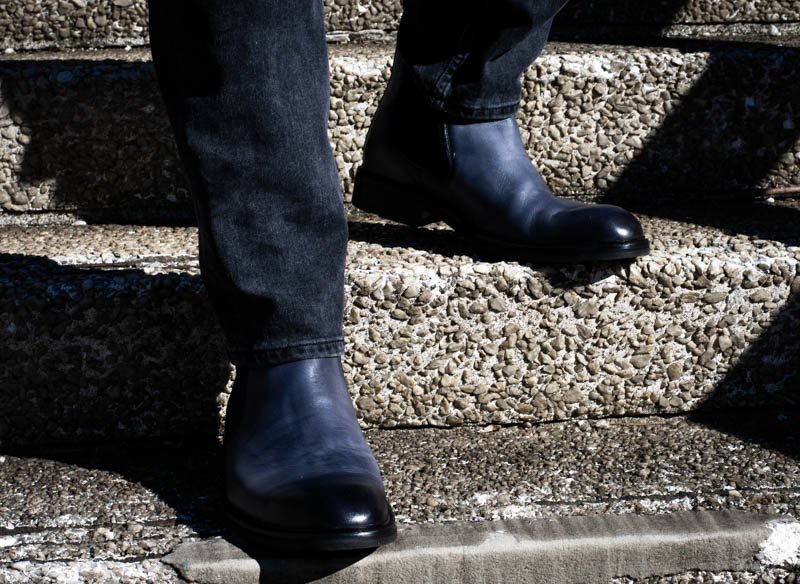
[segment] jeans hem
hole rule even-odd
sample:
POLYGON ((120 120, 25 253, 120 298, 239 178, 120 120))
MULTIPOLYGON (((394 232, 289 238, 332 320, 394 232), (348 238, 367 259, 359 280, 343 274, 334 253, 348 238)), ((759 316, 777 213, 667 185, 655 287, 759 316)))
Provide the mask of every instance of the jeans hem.
POLYGON ((449 104, 444 100, 435 98, 431 100, 431 104, 437 111, 445 116, 450 121, 457 122, 461 121, 470 122, 476 122, 495 121, 515 116, 519 108, 519 101, 493 106, 469 106, 449 104))
POLYGON ((230 362, 237 366, 270 366, 298 360, 317 358, 342 356, 344 349, 344 341, 341 337, 337 339, 325 339, 301 343, 284 347, 260 348, 247 350, 233 349, 228 349, 228 355, 230 362))

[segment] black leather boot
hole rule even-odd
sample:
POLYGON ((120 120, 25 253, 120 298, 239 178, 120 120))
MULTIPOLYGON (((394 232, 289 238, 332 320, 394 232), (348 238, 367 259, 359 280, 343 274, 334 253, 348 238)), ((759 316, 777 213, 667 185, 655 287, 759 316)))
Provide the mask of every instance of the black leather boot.
POLYGON ((359 426, 343 374, 339 357, 301 360, 269 367, 239 367, 228 407, 225 436, 226 470, 226 492, 229 516, 246 535, 269 548, 291 551, 329 551, 373 548, 396 539, 394 516, 387 500, 378 466, 359 426))
POLYGON ((375 115, 365 143, 363 163, 356 176, 352 203, 358 208, 414 227, 442 220, 471 239, 490 245, 513 260, 570 262, 632 258, 649 253, 649 244, 637 219, 623 208, 609 205, 584 204, 555 197, 532 164, 524 147, 515 118, 476 123, 450 119, 430 108, 397 53, 389 85, 375 115))

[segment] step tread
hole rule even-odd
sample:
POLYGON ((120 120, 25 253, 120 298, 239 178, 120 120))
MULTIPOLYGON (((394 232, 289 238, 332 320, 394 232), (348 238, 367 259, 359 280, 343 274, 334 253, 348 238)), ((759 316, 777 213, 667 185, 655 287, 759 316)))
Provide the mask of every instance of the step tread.
MULTIPOLYGON (((800 519, 800 445, 796 431, 798 412, 755 412, 709 416, 624 418, 602 421, 570 421, 530 427, 395 430, 366 432, 381 467, 388 493, 400 525, 581 516, 646 515, 703 510, 787 515, 800 519)), ((3 543, 0 553, 6 562, 26 559, 119 561, 165 554, 181 542, 227 533, 221 514, 220 448, 217 444, 150 441, 4 453, 0 467, 0 483, 4 485, 4 504, 0 509, 3 543)))
MULTIPOLYGON (((558 193, 585 198, 613 197, 642 205, 651 200, 690 202, 713 196, 718 200, 746 199, 773 187, 796 188, 800 179, 800 122, 791 99, 800 74, 790 66, 799 49, 764 45, 717 45, 705 43, 684 43, 662 48, 556 44, 525 74, 520 122, 524 143, 548 184, 558 193)), ((0 74, 4 88, 0 103, 0 172, 0 208, 0 222, 19 221, 17 213, 68 213, 97 222, 184 222, 191 214, 187 185, 146 50, 129 52, 111 51, 61 53, 56 60, 18 54, 0 62, 0 74)), ((388 76, 392 54, 389 44, 368 44, 331 47, 332 92, 329 133, 346 200, 349 200, 367 129, 388 76)))
MULTIPOLYGON (((554 26, 556 32, 581 26, 586 29, 584 36, 591 38, 597 34, 597 29, 612 28, 617 30, 616 35, 640 37, 645 33, 652 38, 669 33, 669 27, 692 28, 723 25, 734 30, 741 25, 760 25, 764 27, 800 22, 800 11, 793 0, 778 0, 709 2, 704 0, 650 2, 645 5, 633 0, 601 2, 572 0, 557 17, 554 26)), ((22 0, 6 0, 0 7, 0 47, 42 48, 57 45, 140 45, 147 42, 147 13, 145 0, 136 0, 122 7, 110 2, 42 2, 35 11, 25 10, 22 0)), ((329 0, 326 5, 326 27, 331 35, 392 31, 397 29, 401 12, 401 1, 329 0)))
MULTIPOLYGON (((796 404, 800 355, 793 349, 800 341, 800 256, 797 203, 729 209, 724 219, 712 211, 686 222, 643 216, 654 253, 629 265, 535 266, 500 260, 442 226, 416 230, 375 220, 351 222, 346 284, 344 368, 361 418, 366 426, 445 426, 677 412, 709 408, 796 404)), ((213 417, 224 400, 230 375, 221 338, 203 290, 194 251, 196 232, 193 228, 106 226, 44 226, 0 228, 0 332, 7 357, 0 370, 1 441, 18 443, 111 437, 214 433, 213 417), (185 395, 203 396, 190 410, 179 407, 185 395), (53 375, 64 379, 63 386, 52 386, 53 375)))

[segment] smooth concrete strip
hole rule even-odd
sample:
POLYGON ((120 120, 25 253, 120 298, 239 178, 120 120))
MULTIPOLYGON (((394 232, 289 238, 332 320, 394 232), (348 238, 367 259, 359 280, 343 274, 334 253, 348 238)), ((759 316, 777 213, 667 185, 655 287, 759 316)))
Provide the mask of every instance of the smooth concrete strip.
MULTIPOLYGON (((777 518, 739 513, 694 512, 651 516, 570 517, 540 521, 507 521, 408 526, 401 528, 398 541, 367 555, 285 558, 262 551, 245 550, 223 539, 184 543, 163 559, 176 568, 184 578, 203 584, 318 581, 329 583, 503 582, 509 584, 604 583, 615 577, 640 578, 673 574, 694 570, 723 571, 755 570, 760 567, 759 554, 772 533, 777 518)), ((781 524, 796 525, 792 519, 784 519, 781 524)))

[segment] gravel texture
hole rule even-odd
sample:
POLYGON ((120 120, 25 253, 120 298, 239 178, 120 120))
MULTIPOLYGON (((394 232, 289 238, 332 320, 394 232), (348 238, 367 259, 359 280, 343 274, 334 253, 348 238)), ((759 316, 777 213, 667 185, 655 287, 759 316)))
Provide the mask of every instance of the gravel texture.
MULTIPOLYGON (((362 423, 381 427, 535 422, 568 418, 680 412, 705 408, 796 405, 798 401, 800 255, 797 207, 765 205, 727 213, 723 228, 702 227, 710 219, 699 215, 694 223, 645 218, 645 228, 653 243, 653 254, 630 265, 536 266, 503 260, 495 250, 477 248, 442 226, 417 230, 362 220, 352 221, 346 282, 344 366, 362 423)), ((52 226, 0 229, 0 340, 4 349, 0 367, 0 440, 8 443, 214 432, 230 381, 221 335, 210 311, 196 266, 194 228, 52 226)))
POLYGON ((370 434, 382 465, 390 497, 401 522, 511 519, 593 514, 646 513, 731 509, 799 516, 800 478, 798 471, 798 437, 793 425, 798 421, 796 410, 785 414, 751 412, 725 415, 696 415, 694 421, 684 418, 631 418, 553 423, 528 429, 493 427, 477 429, 384 431, 370 434))
MULTIPOLYGON (((49 0, 34 2, 27 0, 5 0, 0 7, 0 48, 30 49, 76 47, 139 46, 147 44, 147 9, 145 0, 73 0, 69 1, 49 0)), ((635 0, 618 0, 603 2, 591 0, 573 0, 557 19, 556 27, 580 25, 664 26, 669 24, 762 23, 780 23, 800 20, 800 9, 793 0, 661 0, 642 3, 635 0)), ((327 29, 332 32, 345 31, 396 30, 401 13, 401 0, 325 0, 327 29)))
MULTIPOLYGON (((763 188, 800 186, 800 119, 794 99, 800 89, 800 72, 793 65, 800 57, 799 47, 682 44, 676 48, 554 45, 525 75, 523 104, 519 116, 526 145, 548 183, 559 193, 583 198, 607 197, 646 205, 655 200, 690 201, 712 197, 726 200, 749 196, 763 188)), ((17 212, 72 211, 89 220, 119 222, 191 220, 188 192, 146 50, 63 53, 37 56, 11 55, 0 62, 0 209, 17 212)), ((332 97, 329 130, 347 201, 350 195, 366 132, 390 70, 391 48, 384 44, 335 46, 331 49, 332 97)))
MULTIPOLYGON (((754 411, 735 415, 662 418, 657 417, 595 421, 568 421, 527 428, 478 428, 368 431, 397 517, 401 524, 638 513, 649 514, 697 510, 735 510, 800 517, 800 446, 796 432, 797 414, 754 411)), ((0 481, 4 494, 0 510, 0 566, 7 569, 12 562, 79 561, 140 561, 160 557, 180 542, 218 535, 231 537, 223 518, 219 445, 194 438, 184 442, 140 442, 18 452, 8 451, 0 457, 0 481)))
POLYGON ((173 569, 156 559, 139 562, 70 561, 43 562, 27 561, 13 563, 9 565, 0 565, 0 580, 6 584, 95 584, 107 582, 117 584, 161 584, 186 583, 173 569))
POLYGON ((759 573, 745 572, 719 572, 713 573, 702 571, 664 577, 655 577, 642 579, 618 578, 613 580, 608 584, 795 584, 800 581, 800 575, 795 570, 769 569, 759 573))

